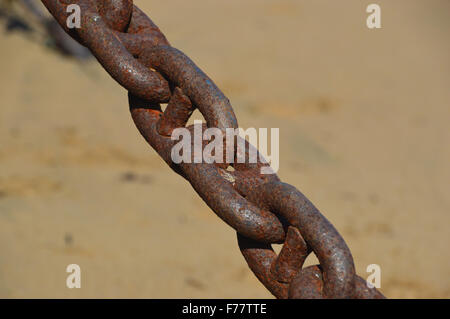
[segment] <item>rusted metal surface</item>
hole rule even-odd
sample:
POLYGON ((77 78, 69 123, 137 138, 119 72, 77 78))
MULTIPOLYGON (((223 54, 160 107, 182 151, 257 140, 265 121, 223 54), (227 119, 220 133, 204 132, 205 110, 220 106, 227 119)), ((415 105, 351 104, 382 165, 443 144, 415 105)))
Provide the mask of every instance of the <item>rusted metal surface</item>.
MULTIPOLYGON (((245 143, 245 163, 174 163, 171 158, 171 149, 177 142, 170 139, 173 129, 185 126, 194 109, 199 109, 207 124, 186 127, 193 133, 195 129, 202 132, 207 128, 216 128, 224 132, 227 128, 237 128, 238 124, 230 102, 209 77, 182 52, 172 47, 156 25, 129 0, 99 1, 77 0, 41 0, 70 35, 88 47, 109 74, 129 92, 129 102, 131 115, 140 133, 174 171, 189 181, 196 192, 219 217, 237 231, 239 247, 250 268, 267 289, 278 298, 384 298, 375 288, 367 288, 365 281, 356 275, 352 256, 344 240, 332 225, 305 196, 294 187, 280 181, 276 174, 261 174, 261 167, 269 167, 265 160, 249 163, 249 151, 253 146, 238 137, 233 145, 225 145, 225 149, 232 147, 234 152, 238 141, 245 143), (65 22, 67 15, 65 8, 70 2, 81 6, 82 20, 80 29, 67 29, 65 22), (310 252, 318 257, 320 265, 301 269, 310 252), (283 247, 278 255, 271 249, 273 243, 282 243, 283 247), (165 113, 161 111, 160 103, 168 103, 165 113)), ((201 146, 192 141, 193 147, 205 147, 207 141, 203 141, 201 146)))

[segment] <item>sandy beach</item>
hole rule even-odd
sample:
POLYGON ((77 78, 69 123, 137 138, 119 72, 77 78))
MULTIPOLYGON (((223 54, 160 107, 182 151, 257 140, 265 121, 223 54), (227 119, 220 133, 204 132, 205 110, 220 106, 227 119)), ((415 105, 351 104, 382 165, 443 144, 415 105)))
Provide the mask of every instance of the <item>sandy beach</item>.
MULTIPOLYGON (((381 290, 388 298, 450 298, 450 146, 450 41, 450 2, 443 0, 424 1, 418 0, 376 1, 382 7, 382 29, 371 30, 366 27, 366 8, 370 1, 231 0, 223 1, 142 0, 134 2, 161 28, 173 46, 184 52, 211 77, 231 101, 241 127, 280 128, 280 178, 301 190, 337 228, 351 249, 359 276, 367 277, 366 266, 377 263, 382 269, 381 290)), ((131 119, 126 92, 94 61, 82 63, 64 57, 19 32, 7 32, 2 28, 0 41, 0 298, 272 298, 248 268, 238 249, 235 231, 218 219, 187 182, 173 172, 139 134, 131 119), (66 288, 66 266, 74 263, 80 265, 82 272, 82 289, 66 288)), ((311 255, 306 264, 314 264, 318 261, 311 255)))

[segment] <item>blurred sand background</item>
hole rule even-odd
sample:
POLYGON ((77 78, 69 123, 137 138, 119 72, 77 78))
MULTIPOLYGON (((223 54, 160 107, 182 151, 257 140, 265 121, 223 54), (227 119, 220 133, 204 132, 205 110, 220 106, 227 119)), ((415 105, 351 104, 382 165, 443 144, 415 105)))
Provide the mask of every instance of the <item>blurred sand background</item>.
MULTIPOLYGON (((380 264, 382 271, 382 293, 391 298, 450 297, 450 197, 449 192, 450 170, 450 89, 450 1, 418 0, 376 1, 382 8, 382 30, 370 30, 365 26, 367 1, 231 0, 171 0, 135 1, 160 27, 174 46, 184 51, 212 78, 230 99, 242 127, 279 127, 281 136, 279 177, 302 191, 340 231, 353 253, 358 273, 365 278, 367 264, 380 264)), ((239 251, 234 231, 213 214, 184 180, 169 169, 138 133, 129 115, 126 92, 107 75, 95 61, 83 64, 63 57, 18 32, 7 33, 1 29, 0 42, 0 298, 28 297, 217 298, 255 298, 271 296, 251 273, 239 251), (69 290, 66 286, 66 265, 78 263, 82 270, 82 288, 69 290)))

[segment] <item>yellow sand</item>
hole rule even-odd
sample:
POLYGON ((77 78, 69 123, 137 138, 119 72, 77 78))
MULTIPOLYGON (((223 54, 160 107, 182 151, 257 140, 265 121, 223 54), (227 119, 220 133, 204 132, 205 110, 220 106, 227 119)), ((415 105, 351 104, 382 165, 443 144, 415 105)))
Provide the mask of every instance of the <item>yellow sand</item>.
MULTIPOLYGON (((377 1, 382 7, 382 30, 369 30, 365 25, 367 1, 221 0, 135 1, 163 30, 173 45, 185 52, 211 77, 231 100, 242 127, 279 127, 281 138, 279 177, 301 190, 323 212, 342 234, 352 251, 359 274, 365 277, 367 264, 380 264, 382 271, 382 292, 389 297, 450 297, 449 212, 450 142, 450 69, 449 52, 450 2, 443 0, 426 1, 418 0, 377 1)), ((94 62, 82 65, 62 57, 19 33, 0 34, 0 297, 12 298, 21 297, 125 297, 254 298, 271 296, 254 277, 239 252, 234 231, 213 214, 185 181, 170 170, 140 136, 130 118, 125 90, 117 84, 94 62), (66 286, 66 265, 78 263, 82 270, 82 288, 69 290, 66 286)))

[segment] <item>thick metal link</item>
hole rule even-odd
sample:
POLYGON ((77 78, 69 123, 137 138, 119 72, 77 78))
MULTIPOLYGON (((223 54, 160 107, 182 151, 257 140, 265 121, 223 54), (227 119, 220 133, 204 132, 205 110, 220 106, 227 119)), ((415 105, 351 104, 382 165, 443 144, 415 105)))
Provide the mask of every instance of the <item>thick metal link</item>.
MULTIPOLYGON (((269 166, 264 159, 255 164, 243 163, 210 164, 206 163, 174 163, 171 158, 171 150, 177 141, 171 140, 170 135, 175 128, 184 127, 195 108, 199 109, 207 123, 201 127, 189 126, 191 132, 198 129, 217 128, 224 131, 228 128, 237 128, 238 124, 230 102, 209 77, 205 74, 182 52, 172 47, 156 25, 130 0, 41 0, 67 32, 90 50, 109 74, 128 91, 131 115, 140 133, 173 170, 189 181, 196 192, 218 216, 237 231, 239 247, 250 268, 269 291, 278 298, 384 298, 376 289, 367 288, 364 280, 356 275, 352 256, 345 242, 328 220, 293 186, 281 182, 276 174, 260 174, 260 168, 269 166), (82 12, 82 27, 78 29, 68 29, 65 23, 67 17, 66 8, 69 3, 79 4, 82 12), (318 257, 320 265, 302 269, 305 260, 312 251, 318 257), (272 243, 283 243, 283 248, 278 256, 271 248, 272 243), (159 104, 169 102, 164 114, 159 104), (227 170, 228 165, 234 167, 233 171, 227 170)), ((252 145, 238 137, 245 145, 246 159, 252 145)), ((229 146, 239 153, 235 146, 224 145, 224 153, 229 146)), ((199 147, 203 148, 207 142, 203 141, 199 147)))

